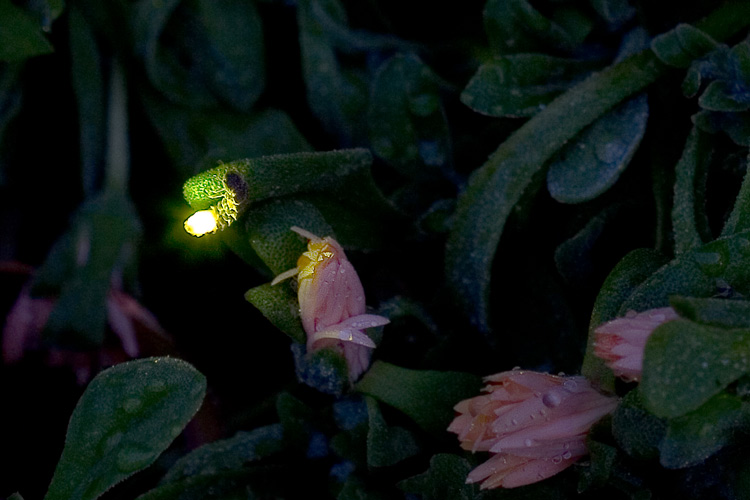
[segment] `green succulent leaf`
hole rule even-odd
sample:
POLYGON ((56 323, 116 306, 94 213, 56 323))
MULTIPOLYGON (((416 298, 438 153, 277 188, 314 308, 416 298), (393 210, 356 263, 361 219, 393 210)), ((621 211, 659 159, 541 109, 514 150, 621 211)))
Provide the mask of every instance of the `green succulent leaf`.
POLYGON ((741 401, 738 397, 723 393, 718 394, 707 401, 697 409, 682 416, 672 419, 668 422, 665 435, 659 446, 660 456, 660 462, 664 467, 672 469, 688 467, 699 464, 731 442, 737 431, 746 430, 750 421, 750 405, 741 401))
POLYGON ((432 433, 442 433, 453 418, 453 407, 462 399, 476 395, 480 391, 481 379, 468 373, 405 369, 382 361, 376 361, 356 386, 356 390, 398 409, 406 414, 425 430, 432 433))
POLYGON ((149 79, 154 86, 175 103, 198 107, 214 106, 221 101, 239 110, 249 111, 265 86, 264 50, 261 21, 253 1, 231 0, 220 3, 203 0, 191 0, 181 1, 169 0, 165 2, 137 2, 132 24, 149 79), (172 40, 171 45, 163 40, 172 40))
POLYGON ((651 46, 652 50, 662 62, 669 65, 683 68, 687 68, 693 60, 702 57, 717 47, 717 43, 713 38, 703 31, 696 27, 686 24, 680 24, 672 30, 653 39, 651 46))
POLYGON ((249 158, 277 154, 311 151, 311 147, 285 112, 275 109, 268 109, 242 113, 219 107, 200 109, 175 104, 150 90, 142 87, 140 95, 151 123, 157 132, 173 162, 187 175, 192 175, 203 169, 213 167, 220 161, 230 158, 249 158))
POLYGON ((466 478, 472 467, 466 459, 453 454, 436 454, 431 458, 429 469, 424 473, 404 480, 398 483, 398 487, 405 492, 420 495, 425 500, 437 500, 448 498, 459 500, 468 500, 477 498, 477 487, 466 483, 466 478))
POLYGON ((651 460, 659 456, 659 446, 663 439, 666 432, 667 422, 663 419, 655 416, 645 408, 642 395, 638 388, 625 395, 613 414, 612 421, 612 433, 617 443, 628 455, 641 460, 651 460))
POLYGON ((708 85, 698 101, 699 105, 705 110, 727 112, 736 112, 747 111, 750 107, 750 99, 740 100, 736 97, 733 91, 734 83, 716 79, 708 85))
POLYGON ((707 325, 728 328, 750 328, 750 301, 724 298, 700 298, 674 295, 670 297, 669 302, 679 315, 694 322, 707 325))
POLYGON ((728 237, 723 237, 684 253, 657 271, 633 292, 621 306, 620 313, 624 314, 629 310, 642 311, 654 308, 668 306, 670 295, 683 295, 695 297, 712 297, 722 290, 727 284, 741 294, 750 293, 750 232, 744 231, 728 237))
POLYGON ((230 438, 220 440, 201 446, 178 460, 169 470, 161 480, 161 485, 179 482, 191 477, 202 476, 209 476, 232 471, 240 471, 248 464, 278 453, 285 448, 283 430, 281 424, 271 424, 248 432, 240 431, 230 438))
POLYGON ((391 466, 417 454, 420 450, 412 433, 403 427, 389 426, 386 422, 381 413, 376 400, 370 397, 366 397, 369 421, 367 437, 367 462, 369 466, 374 467, 391 466))
POLYGON ((648 102, 645 93, 626 101, 601 117, 579 134, 576 140, 561 149, 549 167, 547 174, 547 188, 554 199, 563 203, 581 203, 597 197, 611 187, 617 180, 630 162, 644 135, 648 118, 648 102))
POLYGON ((574 60, 533 53, 524 53, 496 57, 492 61, 482 64, 461 94, 461 101, 473 110, 486 115, 502 117, 527 117, 532 116, 542 109, 558 95, 582 79, 597 66, 595 61, 574 60))
POLYGON ((285 283, 272 286, 268 282, 248 290, 245 294, 245 299, 258 309, 271 323, 294 341, 302 344, 306 343, 306 335, 302 327, 299 315, 299 304, 296 296, 285 283))
POLYGON ((710 240, 710 232, 707 218, 705 214, 705 200, 706 178, 712 152, 711 142, 708 136, 695 126, 691 131, 684 148, 682 156, 676 167, 675 172, 674 202, 672 210, 672 223, 674 234, 675 253, 679 255, 701 245, 706 241, 710 240))
POLYGON ((147 358, 117 365, 100 373, 88 386, 73 412, 69 425, 64 449, 45 499, 83 500, 96 498, 116 484, 154 462, 183 429, 200 407, 206 390, 206 381, 202 374, 186 362, 172 358, 147 358))
POLYGON ((722 391, 729 384, 750 371, 750 329, 727 329, 698 324, 685 320, 676 320, 664 324, 657 328, 649 338, 644 353, 643 377, 640 386, 645 406, 657 416, 672 418, 681 416, 698 408, 711 398, 722 391))
POLYGON ((733 208, 729 217, 722 230, 722 236, 727 236, 750 229, 750 163, 749 163, 733 208))
POLYGON ((299 42, 301 50, 303 76, 310 108, 327 132, 338 136, 343 144, 361 144, 366 135, 366 122, 360 118, 366 115, 367 101, 367 86, 364 75, 355 68, 342 67, 338 59, 334 34, 340 33, 341 27, 347 24, 346 13, 339 0, 301 0, 297 6, 297 19, 299 27, 299 42), (335 27, 334 33, 329 32, 335 27), (318 15, 321 11, 324 15, 318 15))
POLYGON ((21 7, 17 6, 10 0, 0 0, 0 23, 4 27, 0 32, 0 61, 12 62, 24 60, 35 56, 52 53, 54 49, 43 33, 42 27, 32 15, 21 7))
POLYGON ((484 7, 484 25, 492 50, 498 54, 529 52, 539 52, 548 47, 562 48, 564 50, 571 50, 580 44, 591 29, 591 22, 579 12, 561 8, 554 12, 552 18, 546 17, 532 6, 527 0, 489 0, 484 7))
POLYGON ((374 153, 387 161, 402 173, 409 176, 424 176, 426 170, 447 166, 450 160, 450 146, 448 129, 440 99, 435 75, 415 54, 399 54, 389 59, 380 66, 374 78, 368 112, 369 135, 374 153))

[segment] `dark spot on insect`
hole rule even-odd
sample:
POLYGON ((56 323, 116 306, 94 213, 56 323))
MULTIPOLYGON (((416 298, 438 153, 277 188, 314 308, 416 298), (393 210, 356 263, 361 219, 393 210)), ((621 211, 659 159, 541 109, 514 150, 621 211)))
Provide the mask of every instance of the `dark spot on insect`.
POLYGON ((225 177, 225 182, 227 186, 231 189, 234 194, 236 203, 244 202, 248 195, 248 188, 247 184, 242 177, 238 174, 234 172, 228 172, 225 177))

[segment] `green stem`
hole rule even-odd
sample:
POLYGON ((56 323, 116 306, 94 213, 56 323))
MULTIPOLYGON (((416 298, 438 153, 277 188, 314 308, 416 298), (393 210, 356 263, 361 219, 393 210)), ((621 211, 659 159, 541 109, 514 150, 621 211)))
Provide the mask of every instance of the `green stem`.
POLYGON ((127 193, 128 188, 129 168, 127 97, 125 79, 120 62, 114 59, 111 73, 107 125, 108 134, 107 139, 107 152, 105 169, 105 191, 123 194, 127 193))
MULTIPOLYGON (((534 177, 557 151, 588 125, 626 98, 644 89, 668 71, 669 67, 659 61, 652 50, 648 49, 590 77, 555 100, 512 134, 471 177, 465 191, 459 196, 455 221, 446 246, 446 275, 453 288, 458 301, 476 326, 485 331, 489 331, 488 318, 489 281, 494 254, 507 219, 534 177)), ((750 23, 750 2, 731 2, 723 5, 696 26, 717 40, 725 39, 750 23)))

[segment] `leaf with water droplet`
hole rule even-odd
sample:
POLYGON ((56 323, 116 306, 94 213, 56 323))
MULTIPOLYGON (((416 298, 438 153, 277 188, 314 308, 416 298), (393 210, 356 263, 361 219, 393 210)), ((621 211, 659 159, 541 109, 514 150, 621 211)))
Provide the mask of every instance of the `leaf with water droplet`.
POLYGON ((204 376, 188 363, 174 358, 146 358, 114 366, 102 372, 90 383, 73 412, 69 425, 64 448, 45 500, 83 500, 96 498, 117 483, 150 464, 165 450, 176 436, 172 429, 183 429, 201 405, 205 393, 206 383, 204 376))
POLYGON ((658 446, 664 436, 666 425, 664 420, 655 416, 644 407, 642 395, 640 390, 636 389, 625 395, 613 414, 612 421, 612 433, 619 446, 629 455, 635 458, 643 460, 651 460, 658 456, 658 446))
POLYGON ((680 316, 698 323, 727 328, 750 328, 750 300, 738 300, 723 298, 700 298, 680 296, 671 296, 670 303, 680 316))
POLYGON ((657 328, 649 338, 644 351, 643 376, 640 386, 646 408, 659 417, 674 418, 694 410, 719 393, 729 384, 750 371, 750 329, 729 329, 712 327, 685 320, 677 320, 663 324, 657 328))
POLYGON ((639 145, 644 134, 649 113, 648 103, 645 93, 626 101, 604 115, 587 128, 573 141, 560 150, 556 158, 550 166, 547 175, 547 187, 553 198, 564 203, 580 203, 591 200, 604 192, 614 184, 626 168, 639 145))

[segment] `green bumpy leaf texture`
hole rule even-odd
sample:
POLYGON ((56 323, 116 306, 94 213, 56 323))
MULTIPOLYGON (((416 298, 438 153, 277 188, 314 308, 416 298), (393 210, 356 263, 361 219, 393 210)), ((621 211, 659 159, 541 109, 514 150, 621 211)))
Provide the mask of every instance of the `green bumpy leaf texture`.
POLYGON ((645 406, 657 416, 671 418, 678 417, 698 408, 712 397, 724 390, 726 386, 750 371, 750 329, 726 329, 697 324, 686 320, 678 320, 662 324, 649 338, 644 353, 643 377, 640 386, 645 406))
POLYGON ((596 64, 590 61, 582 61, 549 56, 544 54, 524 53, 498 57, 480 66, 461 94, 461 101, 475 111, 489 116, 508 117, 527 117, 532 116, 542 109, 555 97, 586 76, 589 71, 595 68, 596 64))
POLYGON ((648 116, 648 102, 645 93, 625 102, 601 117, 579 135, 574 142, 563 148, 549 167, 547 175, 547 187, 552 197, 563 203, 582 203, 595 198, 603 193, 613 185, 627 167, 639 145, 645 133, 648 116))
POLYGON ((684 253, 660 269, 634 291, 623 304, 620 309, 620 315, 624 315, 628 310, 640 311, 669 305, 669 295, 682 295, 696 297, 711 297, 722 291, 727 284, 734 290, 744 295, 750 293, 750 231, 745 231, 737 234, 719 239, 684 253))
POLYGON ((407 369, 381 361, 376 361, 354 389, 369 395, 400 410, 410 417, 421 427, 431 433, 442 434, 454 416, 453 407, 461 400, 478 394, 481 384, 480 377, 465 373, 407 369))
POLYGON ((114 485, 154 462, 177 436, 198 410, 204 398, 206 387, 205 377, 188 363, 174 358, 146 358, 114 366, 102 372, 90 383, 73 412, 69 425, 64 449, 45 500, 78 500, 95 499, 114 485))
POLYGON ((687 467, 699 464, 725 446, 730 443, 736 432, 742 430, 747 430, 750 422, 750 405, 735 396, 723 393, 713 397, 697 409, 687 414, 669 421, 664 438, 660 444, 660 462, 664 467, 673 469, 687 467))
POLYGON ((675 253, 679 255, 694 248, 698 247, 711 238, 707 218, 705 214, 705 198, 706 178, 712 151, 708 136, 695 126, 691 131, 684 148, 682 156, 675 169, 674 201, 672 211, 672 223, 674 234, 675 253))
POLYGON ((398 55, 391 58, 380 66, 373 82, 368 112, 369 135, 374 153, 387 161, 406 176, 418 176, 430 171, 430 167, 444 167, 450 159, 449 131, 441 104, 435 74, 414 54, 398 55))
POLYGON ((669 32, 655 37, 651 45, 652 50, 663 63, 682 68, 687 68, 694 59, 704 56, 716 47, 717 43, 708 35, 699 29, 693 26, 685 24, 681 24, 669 32))
POLYGON ((376 400, 366 396, 369 424, 367 438, 367 462, 370 467, 381 467, 393 465, 419 453, 419 448, 414 437, 410 431, 402 427, 388 425, 381 413, 376 400))

